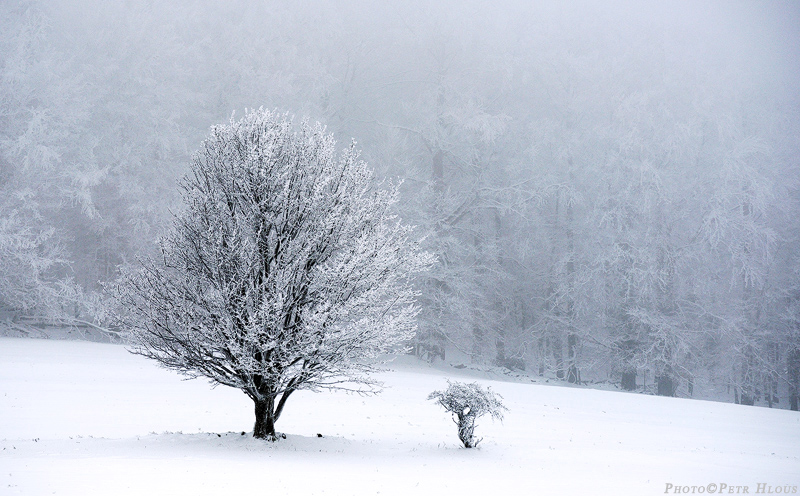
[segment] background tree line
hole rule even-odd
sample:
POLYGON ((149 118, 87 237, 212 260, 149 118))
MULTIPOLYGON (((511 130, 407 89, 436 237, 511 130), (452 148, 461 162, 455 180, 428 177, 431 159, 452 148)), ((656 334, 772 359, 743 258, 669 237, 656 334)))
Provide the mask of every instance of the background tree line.
POLYGON ((439 358, 526 369, 569 382, 605 381, 666 395, 698 396, 797 408, 800 367, 799 119, 797 6, 787 3, 642 3, 480 2, 295 2, 130 2, 10 0, 0 4, 0 308, 6 319, 29 316, 61 323, 101 323, 107 308, 100 286, 117 277, 119 268, 152 251, 178 200, 176 185, 208 128, 247 108, 272 107, 321 121, 343 142, 354 136, 378 176, 403 178, 399 215, 420 228, 438 263, 418 284, 422 313, 413 352, 430 361, 439 358))

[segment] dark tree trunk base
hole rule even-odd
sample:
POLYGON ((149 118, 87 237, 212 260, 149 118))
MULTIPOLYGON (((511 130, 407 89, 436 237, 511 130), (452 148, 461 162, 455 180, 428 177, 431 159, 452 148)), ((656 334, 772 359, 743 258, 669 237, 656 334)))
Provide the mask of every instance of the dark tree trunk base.
POLYGON ((741 405, 754 406, 755 404, 755 399, 753 395, 743 393, 741 394, 740 403, 741 405))
POLYGON ((636 389, 636 371, 622 372, 621 382, 621 386, 623 390, 632 391, 636 389))
POLYGON ((800 392, 800 349, 794 348, 788 355, 787 360, 787 364, 790 386, 790 410, 794 411, 798 411, 800 392))
POLYGON ((580 384, 580 375, 579 371, 576 366, 570 365, 567 376, 567 382, 574 384, 580 384))
POLYGON ((256 418, 253 433, 253 438, 263 439, 274 442, 278 439, 275 429, 273 406, 274 401, 265 400, 260 401, 254 401, 255 405, 255 416, 256 418))
POLYGON ((668 376, 656 376, 657 390, 657 395, 662 396, 674 397, 677 391, 677 383, 672 377, 668 376))

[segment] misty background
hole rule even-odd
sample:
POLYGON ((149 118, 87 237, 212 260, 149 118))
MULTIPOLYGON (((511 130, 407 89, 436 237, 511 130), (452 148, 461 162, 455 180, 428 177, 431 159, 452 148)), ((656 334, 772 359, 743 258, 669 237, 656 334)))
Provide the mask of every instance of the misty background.
POLYGON ((261 106, 323 123, 343 147, 355 138, 365 160, 387 181, 402 180, 400 218, 413 224, 439 262, 419 283, 421 315, 412 351, 422 359, 502 366, 574 383, 610 382, 623 389, 797 409, 800 371, 800 8, 792 1, 678 2, 299 1, 295 2, 211 1, 3 0, 0 7, 0 326, 10 333, 31 334, 43 324, 103 329, 114 305, 101 290, 140 255, 157 253, 157 241, 181 205, 178 184, 209 127, 261 106))

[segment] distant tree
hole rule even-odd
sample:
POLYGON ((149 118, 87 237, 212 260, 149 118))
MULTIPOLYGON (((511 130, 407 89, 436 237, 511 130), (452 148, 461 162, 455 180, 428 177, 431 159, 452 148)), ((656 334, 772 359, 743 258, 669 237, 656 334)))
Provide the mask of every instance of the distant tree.
POLYGON ((483 438, 474 438, 475 420, 488 413, 493 419, 503 420, 503 412, 508 409, 501 403, 502 397, 492 392, 490 387, 485 389, 476 383, 468 383, 452 382, 448 381, 448 388, 443 391, 434 391, 428 396, 428 400, 435 400, 447 411, 453 414, 453 419, 458 427, 458 437, 466 448, 476 447, 483 438))
POLYGON ((26 214, 24 207, 6 199, 0 203, 0 309, 4 308, 23 313, 36 309, 41 311, 53 297, 56 291, 52 273, 66 265, 62 257, 58 246, 51 242, 54 229, 40 226, 32 222, 26 214))
POLYGON ((377 391, 378 384, 368 376, 378 355, 402 348, 414 332, 416 311, 410 276, 428 266, 430 257, 410 240, 411 229, 390 213, 398 197, 395 188, 380 189, 353 144, 337 158, 334 138, 319 125, 302 124, 296 131, 289 117, 263 110, 248 111, 242 119, 213 129, 192 162, 192 170, 183 183, 186 211, 176 217, 172 231, 161 241, 162 258, 144 261, 140 270, 127 276, 119 289, 119 297, 128 310, 122 320, 130 331, 133 352, 153 359, 188 376, 208 378, 211 382, 241 389, 254 401, 256 418, 253 436, 276 440, 275 426, 289 397, 297 390, 346 389, 367 393, 377 391))

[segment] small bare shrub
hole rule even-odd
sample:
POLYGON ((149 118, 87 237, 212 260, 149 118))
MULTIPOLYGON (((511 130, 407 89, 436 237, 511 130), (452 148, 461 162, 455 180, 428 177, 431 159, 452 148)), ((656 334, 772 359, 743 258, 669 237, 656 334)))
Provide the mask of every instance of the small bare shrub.
POLYGON ((428 396, 428 400, 435 400, 447 411, 453 413, 453 420, 458 427, 458 435, 465 448, 471 448, 477 446, 483 438, 474 438, 475 421, 478 417, 488 414, 494 419, 503 420, 503 412, 508 410, 501 402, 502 396, 491 391, 491 388, 484 388, 476 383, 468 383, 452 382, 448 381, 448 388, 443 391, 434 391, 428 396))

